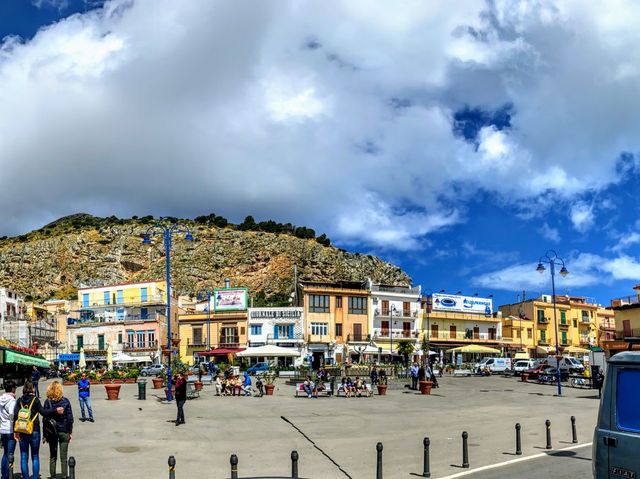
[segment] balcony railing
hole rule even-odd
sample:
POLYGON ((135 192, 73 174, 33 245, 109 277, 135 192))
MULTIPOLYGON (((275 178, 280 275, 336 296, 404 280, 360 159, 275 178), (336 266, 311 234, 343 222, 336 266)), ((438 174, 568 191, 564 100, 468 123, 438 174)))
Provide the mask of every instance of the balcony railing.
POLYGON ((546 324, 550 322, 550 319, 545 317, 543 318, 538 317, 537 319, 537 323, 542 324, 546 324))
POLYGON ((615 324, 610 324, 612 323, 606 324, 608 323, 603 323, 599 325, 599 329, 603 331, 615 331, 615 324))
POLYGON ((418 295, 422 292, 420 287, 409 287, 395 286, 375 285, 371 285, 371 292, 390 292, 404 294, 418 295))
POLYGON ((614 299, 611 300, 611 306, 615 308, 616 307, 618 307, 628 305, 635 304, 640 302, 640 295, 629 295, 631 296, 627 296, 614 299))
POLYGON ((295 333, 292 335, 280 335, 276 338, 273 334, 267 334, 267 343, 290 342, 300 342, 304 341, 304 336, 300 333, 295 333))
POLYGON ((640 337, 640 329, 636 328, 628 330, 626 333, 623 331, 616 331, 615 334, 615 339, 620 340, 624 340, 625 338, 636 337, 640 337))
POLYGON ((240 345, 239 337, 237 336, 228 336, 224 337, 220 337, 219 347, 222 348, 238 348, 240 345))
MULTIPOLYGON (((392 333, 392 337, 395 339, 414 339, 419 337, 419 332, 415 331, 409 331, 399 330, 401 331, 394 330, 392 333)), ((391 338, 389 329, 374 329, 373 333, 374 339, 379 338, 391 338)))
POLYGON ((580 343, 583 344, 591 344, 590 337, 588 336, 581 336, 580 339, 580 343))
POLYGON ((369 342, 371 339, 371 335, 357 334, 348 334, 347 337, 347 341, 348 343, 353 342, 369 342))
POLYGON ((467 332, 465 331, 440 331, 436 332, 432 331, 428 335, 429 339, 436 340, 471 341, 494 341, 503 339, 500 335, 492 333, 484 332, 475 333, 472 331, 467 332))
POLYGON ((158 347, 158 340, 148 341, 138 342, 126 343, 122 346, 124 351, 145 350, 156 350, 158 347))
POLYGON ((568 328, 570 326, 569 322, 562 322, 562 320, 559 324, 559 327, 562 328, 568 328))
POLYGON ((542 339, 538 340, 538 345, 544 346, 548 346, 549 344, 549 340, 545 339, 542 339))
POLYGON ((581 323, 591 323, 591 319, 588 317, 582 317, 581 319, 581 323))
MULTIPOLYGON (((418 318, 420 311, 416 310, 413 311, 395 310, 391 316, 391 317, 399 319, 408 319, 412 320, 418 318)), ((374 316, 384 319, 390 317, 390 311, 382 309, 376 308, 374 310, 374 316)))
POLYGON ((193 346, 195 347, 206 346, 207 342, 207 341, 206 337, 202 338, 187 338, 187 346, 193 346))

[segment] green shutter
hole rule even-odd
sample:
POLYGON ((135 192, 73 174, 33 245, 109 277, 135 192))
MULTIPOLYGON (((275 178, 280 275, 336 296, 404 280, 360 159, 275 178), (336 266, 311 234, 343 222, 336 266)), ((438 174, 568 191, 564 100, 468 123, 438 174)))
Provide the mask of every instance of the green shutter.
POLYGON ((546 341, 546 332, 545 330, 541 330, 540 333, 541 341, 546 341))
POLYGON ((560 313, 561 317, 561 324, 566 324, 566 313, 565 311, 561 311, 560 313))
POLYGON ((566 344, 567 342, 567 333, 563 331, 562 334, 562 344, 566 344))

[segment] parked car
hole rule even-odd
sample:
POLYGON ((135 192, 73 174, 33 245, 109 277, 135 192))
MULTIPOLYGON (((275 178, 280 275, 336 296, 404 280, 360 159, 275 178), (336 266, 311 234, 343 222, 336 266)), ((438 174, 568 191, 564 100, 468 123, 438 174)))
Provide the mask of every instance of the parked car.
MULTIPOLYGON (((545 376, 548 378, 547 379, 552 377, 554 382, 557 377, 557 368, 553 367, 550 367, 545 369, 543 373, 541 373, 541 376, 545 376)), ((560 381, 567 381, 569 378, 569 373, 568 369, 565 369, 561 368, 560 371, 560 381)))
POLYGON ((608 362, 607 372, 605 377, 598 417, 592 444, 592 470, 594 479, 615 478, 635 478, 640 470, 640 457, 638 453, 640 446, 640 414, 637 401, 640 396, 640 351, 623 351, 611 357, 608 362))
MULTIPOLYGON (((570 373, 576 373, 580 374, 584 373, 584 366, 575 358, 568 356, 563 356, 560 361, 560 370, 566 370, 570 373)), ((558 364, 558 359, 554 356, 550 356, 545 359, 544 363, 548 364, 556 368, 558 364)))
POLYGON ((528 374, 528 378, 532 380, 538 379, 539 376, 549 369, 553 367, 547 364, 541 364, 533 368, 528 369, 522 372, 528 374))
POLYGON ((250 375, 254 375, 263 374, 269 371, 270 367, 270 366, 268 362, 259 362, 248 368, 247 367, 247 371, 250 375))
POLYGON ((152 376, 152 375, 156 376, 160 374, 165 368, 165 366, 161 364, 157 364, 155 365, 151 365, 143 367, 140 371, 140 375, 143 376, 152 376))
POLYGON ((516 361, 513 368, 515 375, 519 375, 523 372, 536 367, 537 365, 536 361, 531 359, 522 359, 516 361))
POLYGON ((485 369, 489 369, 493 373, 503 373, 508 370, 511 370, 512 362, 510 358, 486 358, 478 364, 476 371, 479 372, 483 371, 485 369))

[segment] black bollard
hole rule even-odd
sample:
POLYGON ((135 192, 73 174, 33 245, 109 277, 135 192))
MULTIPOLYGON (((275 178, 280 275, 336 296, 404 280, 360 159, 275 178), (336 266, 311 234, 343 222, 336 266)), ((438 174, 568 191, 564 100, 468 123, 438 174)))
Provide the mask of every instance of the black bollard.
POLYGON ((68 460, 68 465, 69 479, 75 479, 75 469, 76 463, 75 459, 72 455, 68 460))
POLYGON ((546 428, 546 449, 552 449, 551 440, 551 424, 550 420, 547 419, 545 422, 546 428))
POLYGON ((576 422, 575 416, 571 416, 571 420, 572 434, 572 443, 578 443, 576 427, 575 421, 576 422))
POLYGON ((138 381, 138 400, 146 400, 146 379, 142 379, 138 381))
POLYGON ((465 430, 462 434, 463 446, 463 460, 462 467, 465 468, 469 468, 468 446, 468 434, 465 430))
POLYGON ((382 443, 378 442, 376 446, 377 456, 376 475, 376 479, 383 479, 382 464, 382 455, 383 447, 382 443))
POLYGON ((515 426, 516 434, 516 450, 515 454, 518 455, 522 455, 521 440, 521 425, 517 422, 515 426))
POLYGON ((430 471, 430 459, 429 455, 430 439, 426 436, 423 441, 424 449, 423 466, 423 470, 422 477, 427 477, 427 478, 431 476, 430 471))
POLYGON ((295 450, 291 452, 292 470, 291 477, 294 478, 298 478, 298 461, 299 457, 298 453, 295 450))
POLYGON ((175 458, 172 454, 168 459, 169 473, 169 479, 175 479, 175 468, 176 462, 175 458))
POLYGON ((237 455, 233 454, 230 456, 231 472, 231 479, 238 479, 238 459, 237 455))

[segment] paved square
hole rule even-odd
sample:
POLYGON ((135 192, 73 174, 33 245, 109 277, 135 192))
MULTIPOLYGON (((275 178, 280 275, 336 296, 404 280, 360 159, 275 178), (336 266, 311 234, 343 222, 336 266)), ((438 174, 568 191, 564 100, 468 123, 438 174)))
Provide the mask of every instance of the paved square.
MULTIPOLYGON (((274 396, 260 398, 214 397, 211 386, 206 386, 199 399, 188 401, 185 407, 187 425, 177 427, 171 422, 176 416, 176 406, 163 404, 158 400, 164 391, 147 388, 147 401, 137 401, 137 385, 122 385, 120 401, 107 401, 103 385, 91 386, 95 423, 76 423, 70 453, 77 459, 77 478, 120 477, 168 477, 168 455, 176 456, 176 478, 197 477, 230 477, 229 457, 233 452, 239 456, 239 477, 291 476, 290 453, 295 448, 300 455, 299 470, 301 478, 375 478, 376 442, 383 442, 384 478, 406 477, 422 471, 422 439, 428 435, 431 440, 431 472, 434 479, 461 472, 463 429, 469 433, 470 468, 502 462, 514 458, 516 421, 521 423, 524 456, 540 453, 545 445, 545 419, 551 419, 553 448, 571 447, 570 415, 576 416, 579 443, 590 442, 597 415, 597 391, 563 388, 564 397, 554 397, 555 387, 521 382, 517 378, 487 377, 444 377, 431 396, 423 396, 402 387, 403 381, 391 383, 387 396, 368 398, 294 398, 294 387, 279 382, 274 396), (316 444, 317 448, 290 424, 283 420, 283 415, 316 444)), ((76 418, 80 415, 75 388, 67 386, 64 394, 71 399, 76 418)), ((45 445, 40 456, 43 465, 48 464, 48 449, 45 445)))

